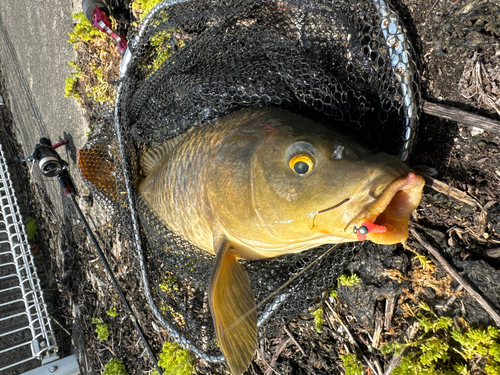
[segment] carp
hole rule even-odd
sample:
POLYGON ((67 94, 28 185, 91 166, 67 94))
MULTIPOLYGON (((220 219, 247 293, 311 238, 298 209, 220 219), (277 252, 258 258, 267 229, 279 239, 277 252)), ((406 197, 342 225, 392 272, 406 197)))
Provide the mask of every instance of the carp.
POLYGON ((209 287, 209 305, 221 349, 233 374, 242 374, 251 362, 256 347, 257 331, 257 317, 254 297, 247 272, 237 259, 254 260, 307 250, 320 245, 367 239, 378 244, 392 244, 405 241, 408 236, 408 222, 410 214, 420 203, 424 180, 396 157, 374 152, 343 135, 339 134, 308 118, 277 108, 250 108, 214 120, 203 127, 195 128, 149 152, 141 160, 144 178, 137 184, 137 189, 149 208, 166 227, 198 247, 217 256, 209 287))

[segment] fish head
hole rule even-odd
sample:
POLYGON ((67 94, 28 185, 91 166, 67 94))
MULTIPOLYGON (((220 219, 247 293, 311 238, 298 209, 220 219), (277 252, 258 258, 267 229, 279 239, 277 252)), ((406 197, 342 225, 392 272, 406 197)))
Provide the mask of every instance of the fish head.
MULTIPOLYGON (((237 228, 233 222, 225 222, 226 229, 243 242, 265 249, 271 249, 286 252, 299 251, 323 244, 360 240, 359 235, 354 231, 366 222, 386 227, 384 234, 376 230, 362 238, 381 244, 391 244, 404 241, 408 236, 408 222, 410 214, 419 204, 424 184, 423 178, 414 174, 409 167, 395 157, 382 153, 375 153, 344 135, 331 131, 318 123, 297 115, 278 112, 274 118, 267 118, 256 122, 253 129, 260 129, 260 137, 246 153, 249 160, 243 167, 248 168, 247 179, 248 188, 241 188, 248 193, 239 195, 239 205, 247 205, 243 228, 237 228)), ((228 201, 232 198, 227 195, 224 199, 228 201)))

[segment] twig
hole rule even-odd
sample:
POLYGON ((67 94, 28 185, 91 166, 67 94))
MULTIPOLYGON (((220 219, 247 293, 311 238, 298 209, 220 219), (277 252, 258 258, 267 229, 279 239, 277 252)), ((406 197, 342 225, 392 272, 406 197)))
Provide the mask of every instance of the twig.
POLYGON ((495 249, 490 249, 486 250, 486 255, 493 258, 500 258, 500 248, 493 248, 495 249))
POLYGON ((423 111, 427 114, 453 121, 473 127, 475 127, 494 133, 500 134, 500 121, 495 120, 463 110, 447 105, 428 102, 424 100, 423 111))
POLYGON ((375 324, 372 342, 372 344, 371 344, 373 348, 378 349, 380 343, 380 339, 383 328, 383 315, 381 311, 377 308, 376 307, 375 316, 375 324))
MULTIPOLYGON (((364 361, 367 365, 375 374, 379 374, 382 375, 382 373, 375 370, 374 366, 373 365, 363 353, 360 347, 347 327, 343 322, 339 315, 337 314, 328 300, 325 301, 325 302, 327 306, 330 310, 335 319, 341 324, 347 334, 349 338, 349 340, 355 347, 362 357, 364 361)), ((380 368, 380 365, 376 367, 380 368)))
MULTIPOLYGON (((440 308, 444 313, 454 301, 455 301, 457 297, 458 296, 454 295, 453 296, 449 298, 445 304, 441 307, 440 308)), ((463 286, 461 285, 460 285, 455 289, 454 293, 457 294, 462 290, 463 290, 463 286)), ((436 308, 439 308, 437 305, 436 308)))
POLYGON ((390 298, 386 298, 385 314, 384 327, 386 331, 389 331, 391 326, 391 322, 394 311, 395 305, 395 301, 396 297, 393 295, 391 295, 390 298))
POLYGON ((303 355, 306 356, 306 354, 302 347, 301 346, 296 340, 292 334, 284 324, 284 329, 287 334, 294 343, 298 348, 303 355))
POLYGON ((479 203, 474 199, 472 198, 464 192, 453 187, 441 181, 435 179, 431 177, 424 174, 420 174, 425 180, 427 186, 439 192, 449 196, 466 204, 472 207, 476 207, 479 203))
POLYGON ((259 358, 260 356, 260 360, 262 360, 268 367, 273 372, 277 375, 281 375, 280 372, 279 372, 276 370, 265 360, 260 352, 261 351, 257 351, 258 355, 259 358))
MULTIPOLYGON (((70 337, 72 337, 72 334, 64 327, 51 315, 49 315, 52 320, 53 321, 70 337)), ((45 293, 46 292, 48 291, 44 289, 45 293)))
POLYGON ((430 13, 432 10, 436 5, 439 1, 440 0, 436 0, 426 13, 426 19, 427 17, 430 13))
POLYGON ((271 364, 273 367, 277 359, 281 353, 289 344, 292 340, 293 339, 289 338, 285 340, 284 340, 280 346, 278 347, 273 355, 271 362, 271 364))
POLYGON ((463 286, 466 291, 486 310, 497 326, 500 326, 500 316, 479 293, 476 292, 448 263, 441 255, 437 250, 433 248, 430 244, 420 237, 420 236, 412 227, 410 230, 413 235, 422 246, 424 246, 427 251, 436 258, 443 267, 459 284, 463 286))
MULTIPOLYGON (((400 364, 400 361, 405 352, 408 350, 408 347, 405 347, 398 356, 393 356, 392 358, 388 364, 384 375, 390 375, 394 369, 394 368, 400 364)), ((406 338, 407 342, 410 342, 418 331, 419 327, 419 323, 420 322, 416 321, 406 330, 406 338)))
POLYGON ((347 327, 343 322, 342 320, 335 311, 331 305, 329 301, 325 301, 325 302, 327 306, 330 310, 335 319, 339 322, 344 329, 348 336, 350 343, 357 346, 357 343, 354 338, 351 334, 347 327))

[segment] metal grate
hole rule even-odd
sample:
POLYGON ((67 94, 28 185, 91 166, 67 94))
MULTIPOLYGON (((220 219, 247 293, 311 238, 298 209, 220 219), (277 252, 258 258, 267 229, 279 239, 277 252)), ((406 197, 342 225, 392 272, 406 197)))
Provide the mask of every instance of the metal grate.
POLYGON ((17 202, 1 144, 0 145, 0 374, 11 374, 26 369, 26 363, 32 361, 38 361, 35 367, 49 363, 58 359, 57 351, 58 349, 40 284, 33 258, 31 254, 25 229, 17 202))

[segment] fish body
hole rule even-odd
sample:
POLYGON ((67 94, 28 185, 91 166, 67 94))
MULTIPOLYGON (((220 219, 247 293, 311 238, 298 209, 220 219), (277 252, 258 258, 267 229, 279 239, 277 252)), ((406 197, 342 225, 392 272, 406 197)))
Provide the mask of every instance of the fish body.
MULTIPOLYGON (((346 225, 359 225, 370 216, 368 209, 385 188, 400 177, 406 178, 411 169, 395 157, 381 153, 375 153, 345 137, 330 130, 318 123, 284 110, 272 108, 259 108, 240 111, 214 121, 208 125, 191 131, 166 152, 153 156, 152 168, 137 189, 150 208, 167 227, 200 248, 215 254, 214 234, 224 235, 234 244, 236 254, 242 259, 260 259, 308 249, 323 244, 358 240, 352 230, 346 232, 346 225), (307 173, 297 173, 289 166, 292 158, 303 155, 312 165, 307 173), (328 209, 348 199, 340 208, 328 209)), ((390 244, 404 241, 409 233, 403 217, 403 223, 374 242, 390 244)), ((411 203, 416 207, 420 199, 418 192, 411 203)), ((416 178, 415 186, 423 186, 421 178, 416 178)), ((415 191, 411 185, 406 191, 415 191)))
POLYGON ((261 259, 305 250, 324 244, 359 240, 355 229, 368 222, 383 227, 383 232, 366 234, 366 238, 376 243, 387 244, 402 242, 408 237, 408 221, 410 213, 419 205, 424 180, 398 159, 389 155, 372 151, 310 119, 276 108, 252 108, 230 114, 168 142, 145 156, 141 162, 146 175, 136 188, 151 210, 165 226, 200 248, 217 255, 209 289, 210 308, 221 348, 233 373, 242 374, 251 361, 256 344, 257 322, 254 297, 246 271, 236 259, 261 259))

